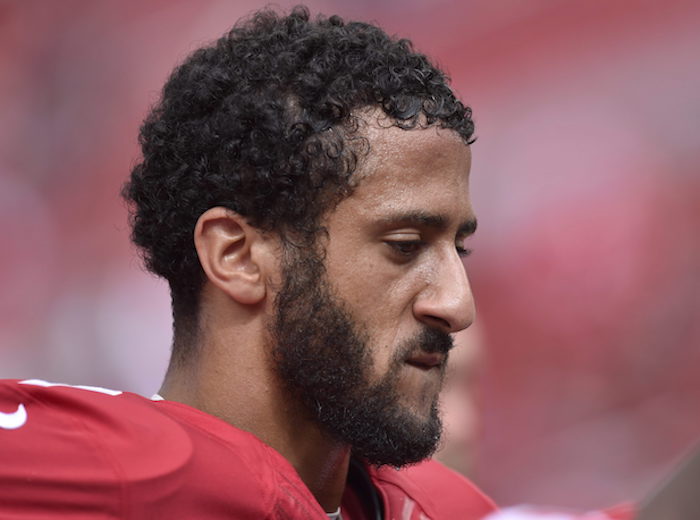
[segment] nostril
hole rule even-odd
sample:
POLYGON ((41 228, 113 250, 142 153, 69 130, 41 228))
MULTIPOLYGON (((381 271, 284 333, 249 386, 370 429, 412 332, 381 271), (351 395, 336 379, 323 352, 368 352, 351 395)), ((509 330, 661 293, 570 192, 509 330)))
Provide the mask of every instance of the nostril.
POLYGON ((451 324, 445 319, 437 316, 431 315, 425 315, 426 320, 431 323, 428 324, 441 329, 451 330, 451 324))

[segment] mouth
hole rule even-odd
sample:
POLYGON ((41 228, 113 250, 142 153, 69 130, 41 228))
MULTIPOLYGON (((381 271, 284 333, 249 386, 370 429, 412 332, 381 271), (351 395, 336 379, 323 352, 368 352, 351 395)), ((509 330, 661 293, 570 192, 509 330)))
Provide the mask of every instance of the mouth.
POLYGON ((433 353, 419 352, 409 357, 406 361, 406 363, 412 366, 426 371, 431 369, 438 368, 438 369, 442 367, 446 360, 446 355, 439 353, 433 353))

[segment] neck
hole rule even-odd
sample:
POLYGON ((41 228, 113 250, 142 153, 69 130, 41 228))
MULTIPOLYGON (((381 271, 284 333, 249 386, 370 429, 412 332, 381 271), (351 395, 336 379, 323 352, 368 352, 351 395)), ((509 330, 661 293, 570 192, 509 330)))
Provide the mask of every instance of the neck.
POLYGON ((245 341, 240 328, 236 329, 236 341, 230 341, 225 328, 210 329, 225 332, 216 338, 202 333, 198 346, 190 351, 196 353, 191 358, 179 363, 172 362, 160 391, 161 395, 166 399, 183 403, 220 418, 234 426, 253 434, 280 453, 290 462, 323 509, 328 512, 334 512, 339 508, 346 483, 350 452, 349 447, 330 438, 297 402, 290 401, 289 392, 283 388, 265 350, 265 345, 252 341, 252 337, 261 338, 258 334, 248 336, 251 341, 245 341))

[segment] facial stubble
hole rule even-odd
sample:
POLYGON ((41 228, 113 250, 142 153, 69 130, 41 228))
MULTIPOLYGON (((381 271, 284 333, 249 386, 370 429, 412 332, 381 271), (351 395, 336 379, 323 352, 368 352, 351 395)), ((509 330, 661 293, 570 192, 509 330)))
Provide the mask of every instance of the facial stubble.
MULTIPOLYGON (((398 347, 385 374, 376 381, 372 381, 372 350, 367 332, 353 318, 340 297, 334 294, 326 278, 323 260, 313 252, 297 250, 286 258, 283 268, 283 284, 276 299, 276 315, 272 328, 274 360, 280 379, 293 397, 302 404, 302 409, 332 437, 351 446, 353 454, 374 465, 390 465, 398 467, 417 462, 430 456, 438 445, 442 429, 436 394, 427 416, 421 417, 401 404, 401 394, 398 387, 399 376, 409 355, 418 351, 447 353, 453 345, 450 335, 435 329, 427 328, 398 347)), ((438 368, 442 381, 445 366, 438 368)))

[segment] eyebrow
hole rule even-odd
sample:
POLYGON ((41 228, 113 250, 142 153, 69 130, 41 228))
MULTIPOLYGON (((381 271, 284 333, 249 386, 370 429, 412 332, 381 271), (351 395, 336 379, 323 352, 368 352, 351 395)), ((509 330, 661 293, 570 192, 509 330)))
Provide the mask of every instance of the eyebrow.
MULTIPOLYGON (((434 214, 422 211, 414 211, 410 212, 393 215, 380 219, 380 224, 388 226, 405 225, 409 225, 428 227, 437 230, 443 230, 447 228, 449 220, 446 216, 439 214, 434 214)), ((459 225, 457 233, 458 236, 468 236, 474 234, 477 228, 477 222, 476 218, 470 218, 459 225)))

